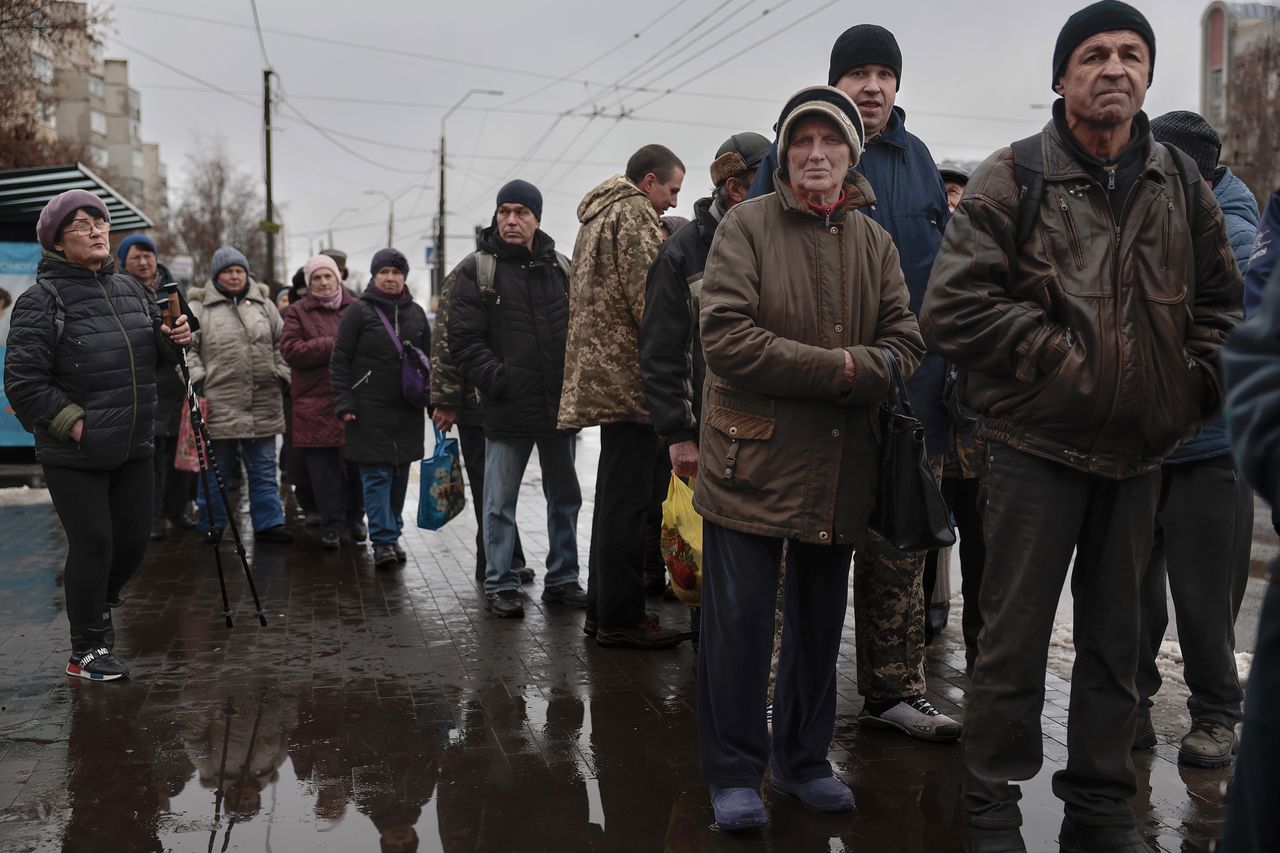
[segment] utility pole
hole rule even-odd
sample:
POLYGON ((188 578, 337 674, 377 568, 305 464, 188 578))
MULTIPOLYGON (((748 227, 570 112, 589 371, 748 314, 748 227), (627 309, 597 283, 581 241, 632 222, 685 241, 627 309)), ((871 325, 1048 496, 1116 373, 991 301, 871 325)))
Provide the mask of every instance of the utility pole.
POLYGON ((437 275, 433 277, 433 297, 439 297, 440 285, 447 271, 445 246, 446 240, 445 172, 446 154, 445 124, 450 115, 458 109, 472 94, 481 94, 493 96, 502 96, 504 91, 488 89, 470 89, 442 116, 441 123, 439 154, 439 203, 436 242, 437 275))
POLYGON ((263 93, 265 152, 265 167, 264 165, 266 215, 261 225, 266 237, 266 267, 269 286, 270 279, 276 277, 275 262, 275 239, 279 226, 274 220, 273 186, 272 177, 272 117, 271 84, 272 70, 268 68, 263 70, 263 93))

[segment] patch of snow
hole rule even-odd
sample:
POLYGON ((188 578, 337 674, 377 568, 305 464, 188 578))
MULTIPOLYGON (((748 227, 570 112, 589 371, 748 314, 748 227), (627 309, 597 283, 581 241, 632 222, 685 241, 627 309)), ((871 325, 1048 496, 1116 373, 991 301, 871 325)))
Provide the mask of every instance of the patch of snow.
POLYGON ((0 488, 0 507, 30 506, 51 503, 51 498, 47 488, 33 488, 24 485, 20 487, 0 488))

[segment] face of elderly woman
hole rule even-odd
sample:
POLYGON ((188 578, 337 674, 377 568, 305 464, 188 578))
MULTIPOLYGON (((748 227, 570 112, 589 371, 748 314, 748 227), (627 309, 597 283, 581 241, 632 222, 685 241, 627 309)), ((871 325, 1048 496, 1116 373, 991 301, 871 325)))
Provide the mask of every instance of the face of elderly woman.
POLYGON ((308 292, 320 297, 327 297, 337 292, 339 285, 337 277, 328 268, 320 268, 312 273, 307 286, 308 292))
POLYGON ((222 285, 230 294, 238 294, 244 289, 247 284, 248 278, 247 271, 242 267, 238 265, 232 265, 220 272, 217 278, 218 283, 222 285))
POLYGON ((404 290, 405 282, 405 275, 399 268, 388 266, 379 269, 374 276, 374 284, 377 289, 388 295, 397 296, 404 290))
POLYGON ((110 249, 108 241, 110 226, 98 213, 82 209, 77 211, 71 221, 61 233, 54 245, 55 250, 61 251, 72 264, 94 270, 100 269, 110 256, 110 249))
POLYGON ((851 153, 847 142, 833 123, 819 116, 801 118, 791 132, 791 139, 787 148, 788 172, 792 186, 803 195, 816 202, 830 204, 837 198, 845 176, 851 164, 851 153))

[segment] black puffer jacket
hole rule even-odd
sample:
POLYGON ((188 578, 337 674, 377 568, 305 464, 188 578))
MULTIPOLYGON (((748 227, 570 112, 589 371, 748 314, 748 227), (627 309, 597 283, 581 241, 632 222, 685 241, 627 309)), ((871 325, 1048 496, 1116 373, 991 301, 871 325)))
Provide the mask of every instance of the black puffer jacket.
POLYGON ((697 324, 702 279, 709 252, 722 211, 717 205, 713 214, 713 198, 703 198, 694 203, 694 224, 680 230, 664 243, 648 275, 644 312, 639 336, 640 370, 654 429, 669 444, 697 440, 706 367, 697 324))
POLYGON ((554 241, 540 230, 535 234, 533 251, 503 242, 492 225, 478 239, 479 251, 497 256, 492 293, 481 293, 477 279, 477 264, 475 254, 458 267, 448 332, 450 350, 462 374, 481 391, 486 435, 541 435, 555 432, 563 380, 568 321, 568 281, 557 260, 554 241))
MULTIPOLYGON (((186 385, 182 379, 178 365, 174 362, 160 364, 157 368, 156 384, 157 392, 157 407, 155 419, 155 435, 160 436, 174 437, 178 435, 181 423, 186 416, 186 385)), ((142 285, 153 300, 164 296, 163 288, 164 284, 175 281, 165 265, 157 264, 156 288, 152 289, 145 284, 142 285)), ((185 293, 185 287, 179 282, 179 293, 185 293)))
POLYGON ((381 294, 371 283, 359 299, 351 305, 340 323, 330 364, 333 395, 337 414, 355 413, 357 418, 345 424, 344 456, 351 461, 364 464, 401 465, 424 457, 425 411, 405 404, 402 396, 400 355, 373 307, 380 307, 398 333, 399 338, 413 343, 427 353, 430 347, 430 328, 424 309, 410 300, 397 301, 381 294))
POLYGON ((162 356, 172 362, 174 352, 158 333, 160 315, 144 288, 128 275, 117 274, 112 264, 95 272, 48 255, 39 264, 36 284, 21 294, 14 306, 5 365, 5 390, 14 411, 23 426, 35 434, 37 456, 42 464, 84 469, 110 470, 129 460, 148 457, 153 453, 157 362, 162 356), (56 330, 56 298, 45 285, 54 287, 66 310, 60 339, 56 330), (72 426, 83 417, 82 440, 73 443, 68 436, 72 426))

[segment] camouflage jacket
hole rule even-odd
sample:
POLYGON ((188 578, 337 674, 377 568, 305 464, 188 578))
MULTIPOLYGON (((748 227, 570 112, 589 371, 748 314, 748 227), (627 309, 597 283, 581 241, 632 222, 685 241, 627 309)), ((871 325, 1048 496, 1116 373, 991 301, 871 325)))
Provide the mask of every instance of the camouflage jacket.
POLYGON ((481 405, 478 389, 463 377, 452 357, 449 347, 448 321, 451 310, 456 279, 459 264, 443 279, 431 340, 431 380, 430 397, 432 408, 441 407, 459 410, 458 422, 464 425, 478 425, 482 422, 481 405))
POLYGON ((647 275, 661 243, 658 215, 642 191, 623 176, 612 177, 587 194, 577 209, 581 227, 576 240, 570 289, 570 311, 564 382, 559 412, 559 429, 571 429, 609 423, 628 422, 647 423, 649 419, 639 368, 638 333, 642 320, 647 275))

